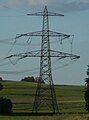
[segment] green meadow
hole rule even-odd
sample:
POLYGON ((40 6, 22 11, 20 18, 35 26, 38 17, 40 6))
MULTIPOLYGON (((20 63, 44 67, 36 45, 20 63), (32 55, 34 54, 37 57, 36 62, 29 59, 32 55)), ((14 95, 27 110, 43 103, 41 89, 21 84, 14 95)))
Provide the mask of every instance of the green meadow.
POLYGON ((84 107, 85 106, 84 95, 85 88, 84 86, 80 86, 64 85, 55 85, 55 88, 57 100, 59 108, 61 115, 46 116, 42 116, 26 115, 19 115, 20 112, 31 112, 32 110, 36 88, 37 84, 36 83, 26 82, 18 82, 2 81, 4 82, 0 82, 3 84, 4 88, 1 92, 0 90, 0 97, 6 97, 11 99, 13 104, 13 113, 19 113, 16 115, 12 115, 4 116, 6 115, 0 116, 0 120, 33 120, 66 120, 89 120, 89 116, 85 110, 84 107))

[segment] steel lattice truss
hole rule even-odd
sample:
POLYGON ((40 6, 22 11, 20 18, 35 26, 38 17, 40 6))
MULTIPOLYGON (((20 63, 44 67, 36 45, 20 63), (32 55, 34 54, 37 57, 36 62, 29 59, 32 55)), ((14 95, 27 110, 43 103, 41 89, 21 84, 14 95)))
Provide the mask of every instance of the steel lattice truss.
POLYGON ((77 59, 81 57, 73 54, 70 54, 58 51, 53 50, 49 50, 50 54, 51 55, 47 55, 45 54, 46 52, 45 50, 43 55, 41 55, 42 50, 38 50, 36 51, 32 51, 24 53, 14 54, 7 57, 5 58, 10 58, 17 57, 18 59, 22 59, 28 57, 45 57, 43 58, 48 57, 57 57, 58 59, 62 59, 68 57, 72 59, 77 59))
POLYGON ((37 113, 40 112, 46 112, 59 113, 58 105, 57 103, 55 91, 52 77, 51 62, 51 57, 57 57, 59 60, 68 57, 72 59, 77 59, 81 57, 76 55, 75 55, 58 51, 52 50, 51 51, 50 44, 50 38, 53 37, 60 37, 61 39, 62 40, 70 37, 72 35, 69 35, 52 31, 49 28, 49 16, 64 16, 64 15, 56 13, 48 12, 47 7, 46 5, 45 8, 43 12, 41 12, 30 14, 26 14, 28 15, 39 16, 43 16, 43 24, 42 31, 38 31, 29 33, 22 34, 18 34, 16 38, 19 38, 25 36, 40 36, 42 37, 41 50, 26 52, 27 53, 22 53, 11 55, 5 58, 7 58, 12 59, 10 58, 17 57, 18 59, 22 59, 28 57, 40 57, 40 72, 39 79, 36 92, 33 108, 33 112, 37 113), (43 81, 47 84, 42 84, 42 82, 43 81))

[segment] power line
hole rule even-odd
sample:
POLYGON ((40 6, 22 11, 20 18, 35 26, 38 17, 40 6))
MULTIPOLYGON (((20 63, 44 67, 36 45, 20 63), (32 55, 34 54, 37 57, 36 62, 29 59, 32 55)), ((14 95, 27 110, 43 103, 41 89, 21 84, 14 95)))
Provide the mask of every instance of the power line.
MULTIPOLYGON (((63 52, 61 52, 56 50, 51 49, 50 42, 50 37, 56 37, 61 38, 60 40, 61 42, 67 38, 68 38, 71 36, 69 35, 57 32, 51 31, 49 27, 49 16, 64 16, 64 15, 56 13, 49 12, 47 9, 47 6, 45 6, 45 8, 43 12, 39 12, 31 14, 27 14, 27 15, 38 16, 43 16, 43 24, 42 29, 43 30, 34 32, 23 34, 18 34, 18 36, 16 36, 16 39, 23 37, 27 37, 29 36, 33 37, 33 36, 37 37, 37 36, 42 38, 41 41, 41 50, 36 50, 28 52, 16 54, 11 55, 6 57, 7 60, 8 58, 13 65, 17 63, 20 60, 27 57, 40 57, 40 72, 39 79, 36 92, 35 99, 33 107, 33 112, 37 113, 43 110, 42 113, 45 110, 47 109, 47 111, 54 113, 59 113, 58 105, 57 103, 55 91, 54 85, 52 77, 51 57, 54 58, 54 57, 59 58, 59 60, 66 58, 77 59, 81 57, 76 55, 75 55, 63 52), (47 85, 45 88, 42 84, 41 86, 43 80, 47 85), (16 57, 17 58, 13 63, 12 59, 16 57), (43 105, 43 108, 42 107, 43 105), (43 109, 44 108, 44 110, 43 109)), ((28 72, 28 70, 23 70, 21 71, 2 71, 2 73, 12 74, 16 74, 28 72)), ((14 41, 14 42, 9 52, 12 50, 14 45, 16 45, 17 41, 14 41)), ((27 43, 28 45, 28 41, 31 46, 31 42, 30 38, 28 38, 27 43)), ((33 70, 33 74, 34 72, 36 70, 33 70)), ((59 68, 55 68, 55 70, 57 69, 59 68)))
MULTIPOLYGON (((39 67, 36 68, 23 70, 21 70, 17 71, 19 70, 13 71, 0 71, 0 74, 17 74, 15 75, 20 74, 31 72, 31 74, 35 74, 39 73, 38 69, 39 71, 39 67), (35 71, 36 71, 36 72, 35 73, 35 71)), ((62 65, 60 66, 56 65, 58 66, 51 69, 54 71, 55 71, 61 68, 63 68, 71 64, 72 64, 78 60, 73 60, 75 61, 71 61, 67 63, 63 63, 61 62, 62 65)), ((55 61, 51 63, 54 64, 58 61, 60 61, 58 59, 55 61)), ((8 64, 8 63, 7 62, 7 64, 8 64)), ((1 66, 1 65, 0 64, 0 66, 1 66)))
MULTIPOLYGON (((26 40, 28 41, 24 43, 19 43, 15 42, 15 41, 21 37, 23 36, 19 36, 15 35, 17 36, 13 38, 3 39, 0 40, 0 43, 11 45, 13 45, 15 43, 15 45, 24 46, 29 46, 29 41, 31 38, 31 36, 27 36, 30 37, 26 40), (11 42, 12 40, 13 42, 11 42)), ((51 43, 57 43, 59 41, 61 45, 63 43, 61 42, 65 39, 59 37, 60 40, 58 40, 50 42, 51 43)), ((31 43, 32 46, 40 46, 40 44, 33 44, 31 43)), ((68 41, 70 42, 69 39, 68 41)), ((72 36, 71 34, 70 36, 72 36)), ((72 43, 71 42, 71 44, 72 44, 72 43)))
POLYGON ((75 60, 77 59, 73 60, 67 63, 65 63, 59 62, 63 65, 52 68, 53 71, 55 71, 61 68, 63 68, 69 66, 71 64, 72 64, 78 60, 75 60))
POLYGON ((8 56, 9 54, 12 50, 16 42, 16 38, 10 49, 8 53, 8 56))

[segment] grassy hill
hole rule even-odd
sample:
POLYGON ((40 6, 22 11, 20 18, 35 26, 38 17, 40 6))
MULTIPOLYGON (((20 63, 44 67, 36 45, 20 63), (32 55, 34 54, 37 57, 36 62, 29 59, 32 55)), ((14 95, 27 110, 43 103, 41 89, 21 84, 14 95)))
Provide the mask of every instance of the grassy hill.
MULTIPOLYGON (((0 98, 1 96, 6 97, 11 99, 13 104, 13 112, 25 112, 32 111, 32 108, 34 100, 35 93, 37 84, 36 83, 24 82, 14 82, 2 81, 4 82, 0 82, 3 84, 4 88, 1 92, 0 90, 0 98)), ((86 89, 82 86, 70 86, 60 85, 62 86, 56 85, 55 87, 56 93, 59 109, 61 113, 86 113, 86 111, 84 109, 85 104, 84 97, 84 89, 86 89)))

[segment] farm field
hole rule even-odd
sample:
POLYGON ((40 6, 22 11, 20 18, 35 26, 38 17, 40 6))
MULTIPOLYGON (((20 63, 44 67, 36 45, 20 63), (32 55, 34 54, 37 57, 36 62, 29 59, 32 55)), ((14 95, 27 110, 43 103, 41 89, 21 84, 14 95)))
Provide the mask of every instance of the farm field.
POLYGON ((89 115, 78 115, 75 114, 71 115, 67 115, 53 116, 0 116, 0 120, 89 120, 89 115))
MULTIPOLYGON (((59 85, 55 85, 56 94, 59 108, 61 115, 59 116, 40 116, 22 115, 20 116, 19 114, 15 115, 8 116, 0 116, 0 120, 32 120, 51 120, 69 120, 87 120, 89 119, 89 115, 87 113, 84 108, 85 104, 84 97, 84 90, 85 90, 84 86, 75 86, 59 85)), ((24 82, 8 82, 4 81, 2 83, 4 87, 5 88, 1 91, 0 92, 0 96, 6 97, 11 99, 13 104, 13 111, 14 113, 25 112, 31 112, 34 100, 35 93, 37 84, 36 83, 24 82)))

